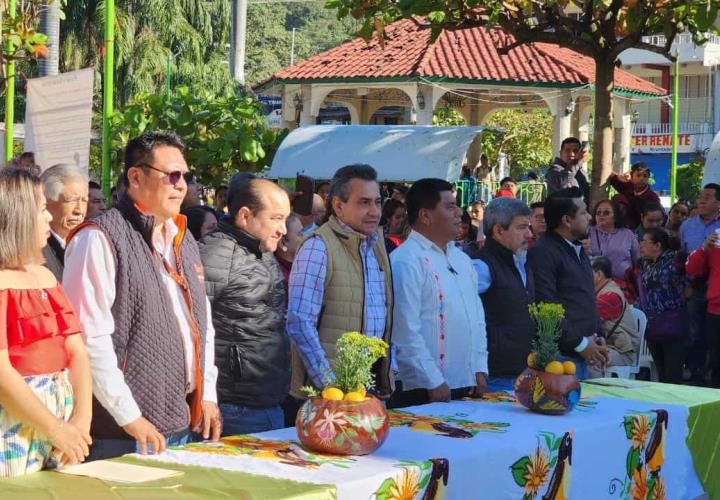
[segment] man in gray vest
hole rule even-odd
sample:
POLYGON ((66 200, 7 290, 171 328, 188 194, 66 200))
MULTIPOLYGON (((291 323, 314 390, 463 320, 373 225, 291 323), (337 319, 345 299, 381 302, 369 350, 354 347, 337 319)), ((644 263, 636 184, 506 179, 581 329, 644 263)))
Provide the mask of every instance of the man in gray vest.
POLYGON ((512 390, 514 380, 527 366, 526 362, 536 330, 535 325, 529 313, 528 306, 534 302, 534 279, 527 262, 528 242, 532 235, 530 228, 530 210, 522 200, 504 197, 493 200, 486 209, 483 222, 486 242, 474 264, 478 277, 478 289, 484 306, 487 329, 489 360, 489 374, 488 387, 489 391, 512 390))
POLYGON ((229 184, 229 218, 219 221, 217 230, 205 236, 200 242, 200 251, 205 270, 206 289, 212 304, 214 325, 216 329, 216 355, 219 368, 218 395, 226 435, 246 434, 267 431, 283 427, 283 412, 280 406, 288 393, 290 382, 290 347, 285 328, 285 315, 287 304, 284 278, 280 267, 273 254, 286 231, 285 223, 291 209, 287 193, 276 184, 266 179, 250 178, 236 174, 229 184))
POLYGON ((91 433, 94 441, 90 459, 107 458, 137 451, 143 454, 162 452, 166 446, 183 444, 189 440, 191 431, 200 432, 204 438, 219 439, 221 428, 215 386, 217 374, 214 362, 214 337, 208 301, 205 294, 203 267, 195 241, 186 231, 185 217, 178 215, 186 192, 189 172, 184 156, 184 145, 174 133, 149 132, 128 142, 123 177, 127 190, 116 206, 75 229, 68 239, 63 284, 85 330, 93 377, 94 406, 91 433))

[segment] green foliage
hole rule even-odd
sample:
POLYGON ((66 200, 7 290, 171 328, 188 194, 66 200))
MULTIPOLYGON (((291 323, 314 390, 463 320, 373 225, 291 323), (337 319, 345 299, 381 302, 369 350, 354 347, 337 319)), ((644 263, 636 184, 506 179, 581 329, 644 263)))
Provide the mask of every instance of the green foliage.
POLYGON ((346 393, 356 391, 362 387, 371 390, 374 386, 372 370, 372 365, 380 358, 387 355, 388 346, 382 339, 366 336, 358 332, 350 332, 342 335, 336 345, 336 357, 332 365, 335 380, 331 384, 346 393))
POLYGON ((434 110, 433 119, 433 125, 440 126, 465 126, 465 121, 463 116, 460 112, 453 108, 445 107, 439 107, 434 110))
POLYGON ((529 311, 535 322, 537 327, 537 335, 532 342, 532 352, 534 353, 533 368, 541 370, 549 363, 557 359, 559 355, 558 341, 561 335, 561 323, 565 314, 564 308, 561 304, 543 303, 532 304, 528 307, 529 311))
POLYGON ((262 3, 250 4, 248 10, 248 26, 253 28, 247 32, 246 82, 250 85, 255 85, 273 74, 290 65, 292 46, 292 29, 296 28, 294 49, 296 62, 338 45, 356 36, 359 23, 351 18, 340 20, 336 18, 335 13, 324 8, 323 1, 283 3, 262 3))
POLYGON ((696 158, 689 164, 678 167, 677 176, 677 195, 679 199, 690 201, 694 203, 698 197, 702 183, 705 165, 705 158, 696 158))
MULTIPOLYGON (((230 31, 230 5, 226 0, 116 0, 115 47, 116 81, 115 106, 122 107, 137 94, 161 92, 165 85, 168 57, 178 54, 171 62, 171 82, 173 86, 182 85, 214 95, 227 95, 236 89, 226 62, 230 31)), ((90 66, 97 68, 98 97, 101 79, 100 71, 104 58, 104 2, 99 0, 70 1, 66 10, 66 21, 61 24, 60 71, 69 71, 90 66)))
POLYGON ((552 117, 547 110, 532 110, 504 109, 493 112, 486 122, 487 125, 498 129, 503 132, 490 132, 483 134, 481 148, 483 153, 487 155, 491 164, 497 163, 497 155, 501 152, 506 153, 510 168, 510 175, 515 178, 521 178, 531 169, 545 168, 550 162, 553 156, 552 145, 552 117))
POLYGON ((225 182, 234 171, 257 171, 269 164, 283 134, 268 129, 259 103, 253 97, 245 96, 213 97, 208 93, 192 94, 187 87, 179 87, 169 101, 162 95, 142 93, 135 97, 133 103, 114 115, 112 120, 113 134, 113 149, 116 153, 116 166, 120 160, 120 153, 129 139, 149 130, 171 130, 176 132, 186 144, 186 154, 188 163, 202 183, 215 184, 225 182))
MULTIPOLYGON (((2 40, 3 48, 1 52, 3 61, 21 61, 43 57, 47 54, 48 37, 39 31, 40 14, 43 8, 43 0, 28 0, 17 3, 14 17, 9 16, 9 0, 0 0, 0 7, 2 14, 2 40)), ((61 10, 65 5, 67 0, 49 0, 48 3, 59 2, 61 10)))

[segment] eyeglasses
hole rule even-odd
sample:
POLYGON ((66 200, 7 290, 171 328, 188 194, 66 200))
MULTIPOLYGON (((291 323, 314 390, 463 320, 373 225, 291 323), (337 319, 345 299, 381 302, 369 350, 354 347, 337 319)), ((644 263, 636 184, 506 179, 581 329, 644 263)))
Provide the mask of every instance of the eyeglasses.
POLYGON ((608 216, 613 215, 613 211, 611 210, 597 210, 595 215, 598 216, 608 216))
POLYGON ((188 171, 184 172, 180 170, 175 170, 168 172, 157 168, 153 166, 146 163, 140 163, 137 165, 144 167, 157 171, 167 176, 170 184, 175 185, 179 182, 181 177, 185 180, 186 184, 192 183, 194 177, 192 172, 188 171))

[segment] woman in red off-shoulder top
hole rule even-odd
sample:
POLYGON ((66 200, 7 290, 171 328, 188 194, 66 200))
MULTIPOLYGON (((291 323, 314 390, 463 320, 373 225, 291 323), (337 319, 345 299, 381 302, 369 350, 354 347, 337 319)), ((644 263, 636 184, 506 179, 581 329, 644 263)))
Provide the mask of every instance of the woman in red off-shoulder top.
POLYGON ((0 171, 0 457, 0 477, 11 477, 37 471, 47 466, 52 459, 62 465, 82 462, 88 454, 91 442, 89 432, 91 417, 91 374, 79 323, 66 297, 51 272, 42 266, 42 249, 48 237, 50 215, 47 210, 39 178, 24 169, 6 168, 0 171))

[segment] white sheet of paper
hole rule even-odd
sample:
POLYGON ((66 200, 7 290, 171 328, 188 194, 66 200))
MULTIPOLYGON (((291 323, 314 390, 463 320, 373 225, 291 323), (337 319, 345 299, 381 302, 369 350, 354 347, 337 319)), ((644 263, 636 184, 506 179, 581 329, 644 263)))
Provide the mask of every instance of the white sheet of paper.
POLYGON ((67 474, 91 477, 107 481, 130 483, 138 483, 168 478, 178 476, 184 473, 181 471, 123 463, 106 460, 98 460, 64 468, 58 472, 67 474))

